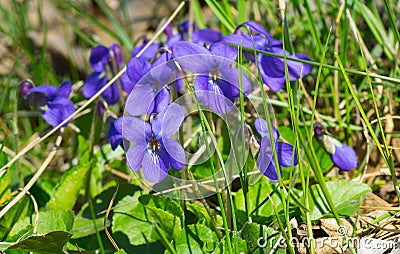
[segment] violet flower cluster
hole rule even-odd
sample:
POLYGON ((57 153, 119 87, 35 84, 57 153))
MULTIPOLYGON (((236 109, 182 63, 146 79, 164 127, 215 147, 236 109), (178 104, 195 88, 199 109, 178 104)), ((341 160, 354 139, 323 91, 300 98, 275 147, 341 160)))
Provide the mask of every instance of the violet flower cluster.
MULTIPOLYGON (((251 20, 240 25, 233 34, 224 37, 220 32, 210 29, 197 29, 195 23, 189 30, 189 21, 184 21, 176 30, 170 25, 165 31, 166 41, 153 43, 143 51, 148 42, 147 38, 143 38, 142 44, 132 50, 130 59, 120 80, 122 90, 128 94, 125 110, 128 115, 113 120, 108 131, 108 138, 113 150, 122 145, 123 139, 131 143, 126 153, 127 162, 132 171, 137 172, 141 167, 144 177, 149 181, 158 183, 166 177, 170 168, 177 170, 182 169, 186 163, 185 153, 182 147, 173 137, 182 125, 184 118, 183 108, 171 101, 172 97, 183 91, 184 85, 182 73, 193 79, 193 92, 198 100, 217 114, 228 114, 234 106, 235 100, 242 93, 245 98, 252 92, 251 82, 244 72, 239 70, 236 61, 238 54, 237 46, 244 47, 243 55, 249 64, 256 63, 262 80, 274 93, 280 91, 286 82, 285 63, 290 82, 310 74, 313 67, 307 64, 281 58, 254 52, 256 50, 303 60, 311 60, 307 56, 297 53, 291 54, 283 49, 282 41, 274 39, 262 26, 251 20), (247 28, 248 34, 241 31, 243 27, 247 28)), ((261 137, 256 165, 263 174, 273 181, 279 180, 278 173, 282 171, 282 167, 289 167, 298 165, 298 155, 293 146, 285 142, 279 141, 279 131, 273 127, 271 137, 266 120, 259 118, 255 120, 255 128, 261 137)), ((71 82, 64 82, 58 89, 52 86, 44 86, 33 88, 22 86, 23 95, 30 103, 37 105, 44 120, 55 127, 75 111, 74 105, 68 98, 71 92, 71 82)), ((86 80, 82 92, 86 98, 90 98, 100 91, 109 81, 110 77, 123 68, 123 61, 120 47, 113 43, 110 47, 98 46, 92 49, 90 56, 90 64, 93 70, 86 80)), ((344 170, 350 170, 357 166, 355 151, 315 127, 315 135, 330 155, 335 165, 344 170)), ((110 105, 118 103, 122 98, 116 81, 102 93, 103 100, 110 105)))

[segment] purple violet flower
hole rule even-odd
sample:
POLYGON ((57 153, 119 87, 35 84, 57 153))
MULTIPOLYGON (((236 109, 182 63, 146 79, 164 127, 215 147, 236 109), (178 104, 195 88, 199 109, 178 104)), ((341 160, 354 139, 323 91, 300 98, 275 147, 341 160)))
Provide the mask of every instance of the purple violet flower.
MULTIPOLYGON (((237 53, 235 49, 221 43, 216 43, 212 44, 209 50, 197 44, 183 41, 176 43, 173 49, 173 53, 176 61, 185 69, 196 74, 194 82, 194 87, 198 100, 216 112, 222 114, 229 112, 233 106, 234 98, 240 96, 239 87, 239 73, 238 69, 230 67, 237 57, 237 53)), ((251 91, 251 84, 247 77, 242 72, 242 82, 243 92, 246 97, 251 91)))
POLYGON ((108 133, 108 139, 111 146, 112 150, 114 150, 119 146, 121 145, 122 147, 122 125, 123 117, 119 117, 112 123, 111 123, 109 132, 108 133))
POLYGON ((126 155, 128 165, 133 172, 137 172, 141 166, 144 177, 151 182, 157 183, 163 180, 166 176, 170 167, 176 170, 180 170, 184 167, 186 159, 185 153, 181 145, 171 137, 179 130, 184 118, 184 110, 178 105, 174 103, 167 107, 163 113, 159 114, 153 119, 152 123, 147 122, 135 117, 127 116, 123 117, 123 138, 134 143, 128 150, 126 155))
MULTIPOLYGON (((254 48, 258 50, 261 50, 283 56, 284 54, 282 41, 273 39, 271 35, 260 25, 253 21, 248 21, 238 26, 238 28, 245 26, 251 31, 259 36, 255 36, 243 35, 242 32, 236 32, 236 34, 225 37, 223 41, 246 47, 254 48), (261 35, 265 39, 260 39, 261 35)), ((264 83, 274 92, 279 92, 286 83, 284 59, 266 55, 260 53, 258 56, 258 62, 260 69, 260 74, 264 83)), ((286 61, 288 68, 289 80, 292 81, 296 80, 309 74, 312 70, 313 66, 290 60, 286 61)), ((285 56, 305 60, 311 60, 308 56, 296 53, 292 55, 288 51, 285 56)), ((253 58, 246 57, 246 59, 250 59, 255 62, 254 56, 253 58)))
MULTIPOLYGON (((87 98, 91 98, 93 96, 108 83, 107 67, 111 68, 111 72, 116 73, 122 66, 122 57, 120 49, 117 44, 113 44, 108 48, 101 45, 96 47, 92 49, 90 57, 90 63, 94 71, 87 78, 83 87, 82 91, 83 95, 87 98)), ((118 87, 117 82, 115 82, 102 93, 102 96, 107 103, 111 105, 116 103, 120 100, 120 95, 118 87)), ((121 78, 121 83, 125 82, 121 78)))
POLYGON ((173 71, 168 65, 167 63, 170 57, 169 53, 165 52, 151 64, 141 57, 131 59, 127 65, 127 74, 133 85, 133 88, 128 98, 125 109, 131 116, 139 116, 146 113, 150 115, 154 113, 159 113, 170 103, 170 94, 167 86, 170 82, 171 76, 173 71))
MULTIPOLYGON (((64 81, 57 90, 56 86, 46 85, 36 87, 29 89, 27 97, 27 102, 32 105, 32 104, 36 104, 44 120, 53 127, 58 126, 62 122, 68 117, 75 112, 75 108, 73 103, 68 99, 71 92, 72 84, 68 81, 64 81)), ((66 126, 67 124, 63 125, 66 126)))
MULTIPOLYGON (((271 143, 269 131, 267 123, 263 118, 259 118, 255 120, 255 128, 262 138, 260 146, 259 153, 256 163, 257 166, 260 171, 271 180, 275 182, 279 180, 278 179, 276 168, 275 161, 273 157, 273 152, 271 147, 271 143)), ((297 155, 296 151, 293 146, 287 143, 277 141, 279 138, 279 133, 277 129, 273 127, 272 133, 273 135, 273 141, 275 145, 276 154, 278 158, 279 165, 286 167, 296 166, 298 163, 297 155)))
POLYGON ((356 168, 358 164, 357 157, 355 151, 351 147, 347 145, 342 143, 330 135, 326 133, 322 125, 318 124, 314 124, 314 134, 317 140, 321 145, 325 151, 329 154, 335 166, 342 170, 348 171, 356 168))

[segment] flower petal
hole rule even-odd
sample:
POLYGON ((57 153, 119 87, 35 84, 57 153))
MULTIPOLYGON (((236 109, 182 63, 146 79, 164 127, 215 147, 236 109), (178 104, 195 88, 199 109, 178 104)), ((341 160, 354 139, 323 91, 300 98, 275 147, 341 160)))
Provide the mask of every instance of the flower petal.
POLYGON ((219 67, 232 65, 231 64, 236 61, 237 55, 237 50, 234 48, 222 43, 215 43, 210 46, 210 51, 213 55, 221 57, 223 59, 217 58, 216 58, 218 63, 217 64, 219 67))
POLYGON ((201 45, 202 45, 205 43, 210 44, 218 42, 223 38, 223 34, 218 31, 211 29, 199 29, 201 30, 194 31, 192 34, 192 41, 201 45))
POLYGON ((215 112, 219 114, 225 114, 231 110, 233 106, 233 102, 223 94, 223 92, 216 81, 210 80, 210 77, 206 76, 197 76, 194 82, 195 92, 197 99, 205 105, 211 108, 215 112))
POLYGON ((166 110, 170 102, 170 95, 169 90, 165 87, 163 87, 157 94, 154 101, 154 106, 151 111, 148 111, 148 115, 150 115, 153 113, 157 113, 157 114, 161 113, 166 110))
POLYGON ((168 168, 166 167, 164 163, 158 155, 148 151, 144 153, 144 156, 142 164, 142 168, 143 174, 146 179, 151 182, 158 183, 162 181, 166 176, 168 172, 168 168))
POLYGON ((273 160, 272 151, 270 145, 270 140, 266 137, 262 139, 258 155, 256 162, 256 164, 261 173, 262 173, 267 176, 272 180, 271 177, 274 179, 276 178, 277 180, 276 172, 274 175, 275 167, 273 160), (271 170, 271 166, 272 166, 274 170, 271 170))
POLYGON ((175 103, 173 103, 166 109, 165 113, 157 115, 153 121, 153 131, 155 135, 163 138, 167 138, 173 136, 179 129, 184 119, 184 112, 182 108, 182 107, 175 103), (160 128, 161 126, 161 129, 157 129, 160 128))
POLYGON ((143 161, 144 156, 147 151, 146 145, 142 144, 133 144, 128 150, 126 154, 127 163, 129 167, 133 172, 137 172, 139 169, 143 161))
MULTIPOLYGON (((258 133, 263 137, 270 137, 268 125, 265 119, 261 118, 257 118, 255 121, 255 127, 258 133)), ((276 142, 278 139, 280 135, 278 130, 273 126, 272 127, 272 133, 274 137, 273 140, 276 142)))
POLYGON ((106 47, 101 45, 92 49, 89 60, 92 67, 96 72, 101 72, 105 70, 105 66, 108 60, 109 56, 109 49, 106 47))
POLYGON ((88 77, 85 82, 85 84, 82 89, 82 92, 85 98, 90 98, 98 92, 107 82, 107 77, 104 73, 100 72, 92 72, 88 77))
POLYGON ((122 144, 122 132, 119 132, 116 127, 115 124, 116 121, 113 122, 115 123, 111 123, 110 128, 108 134, 108 140, 111 146, 112 150, 115 150, 118 146, 122 144))
POLYGON ((354 149, 345 144, 340 145, 342 146, 335 145, 335 153, 331 154, 331 158, 335 165, 342 170, 348 171, 353 169, 357 167, 358 163, 356 154, 354 150, 354 149))
MULTIPOLYGON (((223 68, 219 69, 221 77, 220 78, 229 83, 237 89, 237 93, 232 93, 235 97, 239 97, 239 86, 240 88, 239 79, 239 70, 235 68, 223 68)), ((252 87, 250 82, 248 78, 242 70, 242 80, 241 78, 243 93, 245 97, 251 93, 252 91, 252 87)))
POLYGON ((166 154, 167 152, 168 158, 166 157, 164 160, 164 156, 162 156, 165 163, 166 159, 173 169, 178 170, 182 169, 186 163, 186 157, 185 152, 181 145, 176 141, 172 139, 168 138, 163 138, 162 140, 164 147, 166 154))
MULTIPOLYGON (((58 125, 75 112, 75 108, 73 103, 69 99, 63 98, 57 98, 57 99, 53 101, 49 101, 47 104, 47 109, 43 111, 41 111, 43 119, 48 123, 54 127, 58 125)), ((67 124, 63 125, 66 126, 67 124)))
MULTIPOLYGON (((49 85, 42 85, 44 86, 40 86, 29 89, 29 93, 40 93, 44 95, 48 98, 51 98, 56 95, 57 91, 57 88, 53 86, 49 85)), ((35 96, 34 94, 33 96, 35 96)))
POLYGON ((65 82, 62 82, 56 93, 56 96, 59 97, 67 98, 68 99, 72 89, 72 83, 68 81, 63 81, 65 82))
POLYGON ((137 144, 147 144, 147 137, 151 136, 151 127, 149 123, 142 120, 138 118, 129 116, 124 116, 122 122, 122 137, 128 140, 129 141, 134 142, 137 144))
POLYGON ((146 58, 138 57, 132 57, 127 64, 126 68, 126 72, 131 81, 135 84, 132 86, 135 86, 142 78, 142 77, 146 75, 151 68, 151 65, 144 59, 146 58))
MULTIPOLYGON (((158 52, 160 45, 159 43, 152 43, 140 56, 140 58, 142 58, 148 61, 154 58, 158 52)), ((142 45, 139 46, 133 49, 131 53, 132 57, 137 57, 137 56, 147 44, 147 40, 144 40, 142 45)))
POLYGON ((205 48, 195 43, 188 42, 184 41, 179 41, 174 44, 173 50, 173 54, 175 59, 183 68, 196 73, 203 73, 201 74, 207 73, 214 68, 214 58, 209 51, 205 48))
POLYGON ((135 116, 139 116, 144 114, 148 112, 155 97, 155 93, 153 90, 151 85, 145 84, 147 85, 136 85, 132 90, 130 94, 127 99, 126 106, 125 104, 125 109, 130 115, 135 116))
POLYGON ((117 82, 115 82, 105 90, 102 94, 102 96, 106 102, 110 105, 116 104, 119 101, 120 97, 119 90, 117 82))
POLYGON ((120 82, 123 90, 128 94, 130 93, 136 84, 133 82, 131 80, 128 76, 126 72, 125 72, 121 75, 120 80, 120 82))
POLYGON ((113 57, 117 66, 118 70, 119 69, 122 67, 123 61, 122 55, 120 47, 117 43, 114 43, 109 47, 112 53, 113 53, 113 57))
POLYGON ((298 163, 297 153, 293 146, 287 143, 283 142, 276 142, 276 147, 275 145, 276 151, 276 153, 278 157, 279 164, 285 167, 287 167, 296 166, 298 163), (293 155, 293 160, 292 158, 293 155), (294 152, 294 156, 293 154, 294 152))

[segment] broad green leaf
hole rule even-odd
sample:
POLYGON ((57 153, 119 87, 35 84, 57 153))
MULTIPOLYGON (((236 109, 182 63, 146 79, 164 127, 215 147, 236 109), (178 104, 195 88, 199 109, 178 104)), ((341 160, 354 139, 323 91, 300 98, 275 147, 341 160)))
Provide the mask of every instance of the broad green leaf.
MULTIPOLYGON (((206 226, 201 224, 194 224, 187 226, 184 230, 180 231, 174 239, 172 243, 177 253, 185 254, 188 253, 192 254, 208 252, 212 252, 217 247, 219 240, 215 232, 206 226)), ((170 253, 168 250, 164 253, 170 253)))
POLYGON ((10 246, 7 250, 19 250, 28 252, 28 251, 41 253, 46 254, 65 253, 62 251, 63 247, 72 235, 70 233, 63 231, 55 231, 44 235, 36 236, 32 236, 28 238, 10 246))
POLYGON ((159 239, 157 234, 155 230, 155 226, 156 226, 153 222, 153 217, 144 207, 137 199, 139 197, 139 193, 134 194, 136 195, 131 196, 127 196, 119 202, 118 201, 117 207, 114 211, 112 229, 114 240, 118 242, 118 238, 125 242, 127 238, 130 244, 136 246, 145 244, 157 241, 159 239))
MULTIPOLYGON (((28 215, 30 215, 31 208, 30 207, 30 199, 26 196, 24 196, 21 200, 12 207, 0 220, 0 241, 2 241, 6 240, 11 231, 17 222, 18 221, 24 218, 28 215)), ((2 206, 0 206, 0 210, 4 208, 7 203, 6 203, 2 206)))
MULTIPOLYGON (((43 234, 54 231, 71 231, 74 221, 74 213, 70 210, 62 210, 58 209, 58 210, 39 212, 39 217, 38 224, 36 229, 36 233, 43 234)), ((7 239, 9 241, 15 241, 19 239, 23 234, 25 237, 27 232, 33 233, 33 229, 36 218, 36 214, 32 214, 31 216, 18 221, 14 226, 7 239)))
MULTIPOLYGON (((326 183, 328 190, 331 195, 335 207, 337 212, 342 216, 352 216, 359 208, 364 197, 371 193, 371 188, 367 184, 356 182, 344 180, 340 180, 336 181, 330 181, 326 183)), ((333 216, 326 200, 322 193, 320 186, 316 184, 316 185, 311 186, 309 196, 310 194, 310 199, 311 220, 317 220, 324 217, 329 217, 333 216)))
POLYGON ((138 198, 142 205, 151 212, 152 216, 164 231, 169 239, 172 240, 179 232, 182 228, 182 221, 184 216, 184 212, 180 206, 176 201, 171 199, 164 196, 144 195, 138 198))
POLYGON ((56 209, 61 209, 68 210, 72 209, 75 203, 80 191, 85 185, 88 171, 91 165, 91 161, 83 165, 79 165, 71 169, 65 173, 60 182, 56 187, 50 200, 48 203, 48 208, 58 210, 56 209))

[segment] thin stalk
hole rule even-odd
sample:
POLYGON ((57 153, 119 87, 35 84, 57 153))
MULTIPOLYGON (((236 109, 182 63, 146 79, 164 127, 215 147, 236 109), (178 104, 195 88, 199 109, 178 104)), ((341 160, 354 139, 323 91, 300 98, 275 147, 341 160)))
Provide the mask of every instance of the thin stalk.
POLYGON ((89 199, 88 203, 89 202, 90 213, 91 215, 94 228, 96 234, 96 238, 99 245, 100 251, 103 254, 105 254, 105 252, 103 244, 99 231, 97 227, 95 214, 92 202, 89 199))

